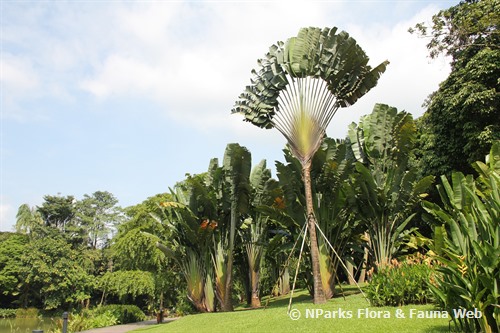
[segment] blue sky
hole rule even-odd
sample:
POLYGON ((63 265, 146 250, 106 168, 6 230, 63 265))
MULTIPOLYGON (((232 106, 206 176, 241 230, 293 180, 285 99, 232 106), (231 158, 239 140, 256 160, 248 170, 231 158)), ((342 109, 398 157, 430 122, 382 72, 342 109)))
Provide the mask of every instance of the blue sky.
POLYGON ((377 86, 352 107, 338 111, 328 130, 331 137, 344 137, 349 124, 372 110, 374 103, 382 102, 410 112, 416 117, 421 115, 424 100, 450 72, 447 59, 430 60, 427 56, 426 41, 408 33, 408 28, 418 22, 428 22, 437 10, 455 5, 458 1, 323 1, 319 2, 249 1, 104 1, 0 1, 1 17, 0 231, 12 231, 18 207, 22 204, 41 205, 44 195, 73 195, 79 199, 96 191, 109 191, 116 196, 123 207, 134 205, 155 194, 165 192, 188 173, 205 172, 212 157, 222 157, 227 143, 237 142, 251 150, 254 165, 265 158, 272 167, 275 160, 281 160, 285 140, 275 130, 262 130, 242 121, 242 116, 229 114, 234 102, 250 80, 250 71, 273 43, 295 35, 301 26, 336 26, 350 33, 370 56, 372 66, 388 58, 391 63, 377 86))

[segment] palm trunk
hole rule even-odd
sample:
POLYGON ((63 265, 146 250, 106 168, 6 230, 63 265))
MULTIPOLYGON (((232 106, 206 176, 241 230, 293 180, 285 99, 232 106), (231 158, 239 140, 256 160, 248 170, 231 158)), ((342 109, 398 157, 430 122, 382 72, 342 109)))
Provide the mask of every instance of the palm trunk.
POLYGON ((307 221, 309 230, 310 240, 311 258, 313 274, 314 287, 314 304, 321 304, 326 303, 326 301, 322 285, 319 258, 319 251, 316 233, 316 218, 314 212, 312 191, 310 174, 312 161, 310 160, 302 165, 305 191, 307 214, 307 221))
POLYGON ((259 294, 259 272, 254 270, 251 270, 250 274, 251 286, 251 307, 253 308, 257 308, 261 307, 261 304, 259 294))
MULTIPOLYGON (((368 263, 369 252, 368 247, 365 247, 364 250, 364 254, 363 258, 362 267, 358 280, 358 283, 363 283, 365 282, 366 274, 366 270, 368 263)), ((365 238, 366 236, 369 240, 369 235, 366 231, 365 233, 365 238)))

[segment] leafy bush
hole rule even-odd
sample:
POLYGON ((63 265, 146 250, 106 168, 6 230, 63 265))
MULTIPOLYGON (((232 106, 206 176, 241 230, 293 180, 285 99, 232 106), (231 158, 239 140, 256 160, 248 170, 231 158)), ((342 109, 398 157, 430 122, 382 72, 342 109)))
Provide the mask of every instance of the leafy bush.
POLYGON ((196 309, 192 303, 188 299, 185 295, 178 295, 176 305, 174 309, 176 317, 177 316, 182 316, 193 313, 196 313, 196 309))
POLYGON ((16 316, 16 313, 17 309, 0 309, 0 318, 11 318, 16 316))
POLYGON ((112 314, 117 320, 117 324, 123 324, 141 321, 145 320, 146 316, 142 310, 138 307, 134 305, 128 305, 113 304, 107 305, 97 307, 92 311, 97 315, 99 315, 108 312, 112 314))
MULTIPOLYGON (((110 311, 106 311, 102 313, 98 314, 93 310, 84 310, 83 312, 75 314, 71 314, 68 321, 68 332, 72 333, 91 329, 104 327, 116 325, 118 323, 117 319, 114 314, 110 311)), ((63 319, 57 319, 56 322, 57 327, 49 331, 49 333, 62 333, 63 319)))
POLYGON ((379 269, 377 273, 373 274, 373 277, 366 290, 366 294, 372 305, 377 306, 399 306, 407 304, 424 304, 431 301, 433 295, 428 286, 428 281, 433 278, 434 268, 431 264, 430 260, 422 255, 418 254, 415 256, 406 258, 403 262, 399 262, 395 259, 391 260, 391 264, 379 269))
POLYGON ((87 321, 87 325, 89 327, 84 329, 97 328, 111 326, 118 324, 118 320, 115 316, 111 311, 105 311, 104 313, 96 314, 94 311, 94 313, 87 321))
POLYGON ((442 186, 438 187, 442 202, 442 207, 429 202, 424 202, 424 208, 441 226, 434 228, 436 258, 442 263, 438 270, 442 275, 436 281, 436 285, 431 287, 441 306, 451 314, 454 309, 479 310, 483 314, 478 318, 453 318, 458 329, 464 331, 500 332, 500 164, 500 141, 492 146, 488 164, 477 162, 474 166, 480 177, 474 180, 471 175, 466 177, 461 173, 453 172, 450 183, 443 175, 442 186))
POLYGON ((18 309, 17 309, 15 314, 16 318, 37 318, 39 314, 39 310, 35 308, 29 308, 23 309, 25 308, 20 308, 18 309))

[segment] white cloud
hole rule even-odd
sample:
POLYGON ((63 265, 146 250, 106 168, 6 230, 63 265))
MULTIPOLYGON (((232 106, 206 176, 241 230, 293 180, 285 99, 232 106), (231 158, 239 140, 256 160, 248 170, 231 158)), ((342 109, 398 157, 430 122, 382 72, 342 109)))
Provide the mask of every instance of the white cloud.
POLYGON ((324 20, 321 5, 309 4, 299 11, 293 6, 284 6, 278 3, 232 3, 195 5, 190 4, 176 5, 140 6, 130 10, 118 10, 113 21, 120 22, 120 39, 131 43, 114 43, 120 46, 99 65, 94 67, 92 74, 81 82, 81 87, 99 98, 136 95, 144 96, 162 102, 169 116, 180 121, 187 122, 197 127, 214 126, 221 123, 222 115, 227 116, 235 99, 250 79, 250 70, 255 67, 257 58, 262 57, 271 44, 295 33, 300 25, 324 20))
POLYGON ((7 52, 3 52, 0 71, 0 82, 2 93, 2 99, 1 116, 7 118, 15 118, 20 119, 24 118, 20 113, 16 101, 24 96, 32 94, 36 94, 40 86, 40 80, 36 73, 30 60, 23 57, 17 57, 7 52))
MULTIPOLYGON (((4 61, 5 73, 16 93, 8 93, 10 99, 14 100, 21 95, 27 95, 28 89, 38 90, 50 95, 69 96, 69 89, 81 89, 101 100, 109 100, 133 97, 152 101, 162 106, 169 118, 197 129, 212 129, 231 128, 235 122, 228 116, 235 100, 249 82, 251 69, 256 67, 256 60, 264 55, 270 45, 295 34, 300 26, 331 26, 332 22, 349 22, 347 18, 360 4, 348 4, 344 2, 312 3, 292 2, 288 5, 278 2, 199 3, 185 2, 164 2, 140 3, 115 3, 104 6, 84 6, 79 13, 72 4, 57 5, 58 10, 67 14, 53 17, 50 26, 62 26, 63 32, 49 35, 43 43, 34 43, 34 51, 39 51, 41 60, 29 59, 4 61)), ((359 119, 361 114, 370 112, 375 102, 384 102, 417 114, 422 112, 420 107, 427 95, 434 91, 448 73, 448 67, 442 62, 429 62, 425 41, 409 34, 407 28, 431 17, 438 9, 430 4, 410 19, 396 24, 394 19, 338 25, 351 34, 367 52, 373 66, 388 58, 391 63, 378 86, 349 110, 340 110, 334 121, 334 133, 345 132, 346 123, 359 119)), ((41 10, 34 10, 29 22, 41 19, 41 10)), ((23 45, 27 45, 25 29, 21 28, 23 45)), ((405 6, 398 4, 396 12, 403 11, 405 6)), ((35 33, 41 41, 44 35, 39 31, 35 33)), ((8 41, 12 42, 15 36, 10 33, 8 41)), ((234 131, 247 131, 237 126, 234 131)))
MULTIPOLYGON (((115 21, 120 23, 121 39, 134 41, 134 43, 116 43, 119 47, 106 57, 102 65, 95 67, 90 77, 81 82, 81 87, 100 98, 119 97, 134 95, 143 96, 162 103, 169 117, 197 128, 227 128, 232 121, 227 118, 234 101, 250 80, 250 70, 256 67, 256 60, 264 55, 270 45, 278 40, 283 40, 296 33, 297 27, 310 25, 325 26, 333 19, 331 10, 346 4, 339 3, 307 4, 294 3, 290 7, 271 1, 270 3, 232 3, 195 5, 178 3, 158 6, 141 6, 117 11, 115 21)), ((439 62, 429 63, 424 41, 407 33, 409 27, 431 16, 438 10, 430 5, 411 19, 392 26, 380 23, 372 26, 348 25, 346 29, 368 53, 374 66, 387 58, 392 62, 387 71, 382 77, 378 86, 347 113, 343 110, 339 111, 337 122, 345 128, 345 119, 357 120, 361 114, 370 112, 375 102, 384 102, 417 114, 421 113, 420 106, 428 94, 434 91, 447 74, 448 67, 439 62)))
POLYGON ((3 55, 2 60, 2 69, 0 75, 0 79, 4 88, 9 90, 6 92, 13 93, 14 91, 21 92, 25 92, 33 89, 37 87, 39 82, 38 78, 35 73, 32 65, 29 60, 14 56, 8 53, 3 55))
POLYGON ((5 203, 3 197, 2 197, 0 201, 0 230, 10 230, 10 226, 12 226, 13 225, 14 217, 12 206, 9 204, 5 203))
POLYGON ((426 45, 427 41, 409 33, 408 28, 431 17, 438 10, 433 6, 429 6, 414 15, 411 19, 400 22, 392 26, 377 24, 369 27, 356 25, 350 25, 346 29, 358 42, 370 57, 370 64, 374 66, 385 60, 391 61, 386 71, 381 77, 377 86, 360 99, 356 104, 349 108, 339 110, 329 131, 330 136, 341 137, 347 133, 347 126, 352 122, 358 122, 360 116, 371 112, 375 103, 384 103, 413 114, 414 118, 421 116, 424 111, 422 105, 429 94, 438 89, 439 84, 448 76, 450 69, 447 59, 442 58, 434 60, 429 59, 426 45))

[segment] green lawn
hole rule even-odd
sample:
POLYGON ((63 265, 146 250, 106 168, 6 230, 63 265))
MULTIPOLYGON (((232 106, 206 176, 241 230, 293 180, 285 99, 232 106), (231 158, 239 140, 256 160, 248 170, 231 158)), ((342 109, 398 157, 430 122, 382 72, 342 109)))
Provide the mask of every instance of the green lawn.
POLYGON ((432 311, 436 309, 431 305, 410 305, 399 308, 385 307, 380 308, 370 307, 368 302, 359 294, 347 296, 345 300, 341 297, 332 299, 325 304, 316 306, 312 302, 306 292, 297 292, 291 308, 301 312, 301 317, 294 321, 287 315, 288 298, 275 299, 269 302, 269 306, 265 309, 248 310, 242 309, 229 313, 214 313, 189 315, 171 323, 151 326, 133 332, 140 332, 156 333, 171 332, 289 332, 360 332, 366 331, 372 332, 448 332, 448 325, 449 319, 415 318, 418 314, 422 315, 425 313, 417 311, 432 311), (306 318, 306 309, 317 312, 320 316, 316 318, 306 318), (366 309, 376 318, 366 318, 366 309), (396 313, 403 313, 406 318, 396 318, 396 313), (343 311, 344 318, 338 318, 338 314, 343 311), (327 317, 337 315, 335 319, 327 317), (409 318, 411 313, 414 318, 409 318), (377 311, 381 311, 378 317, 377 311), (384 316, 391 316, 385 319, 384 316))

